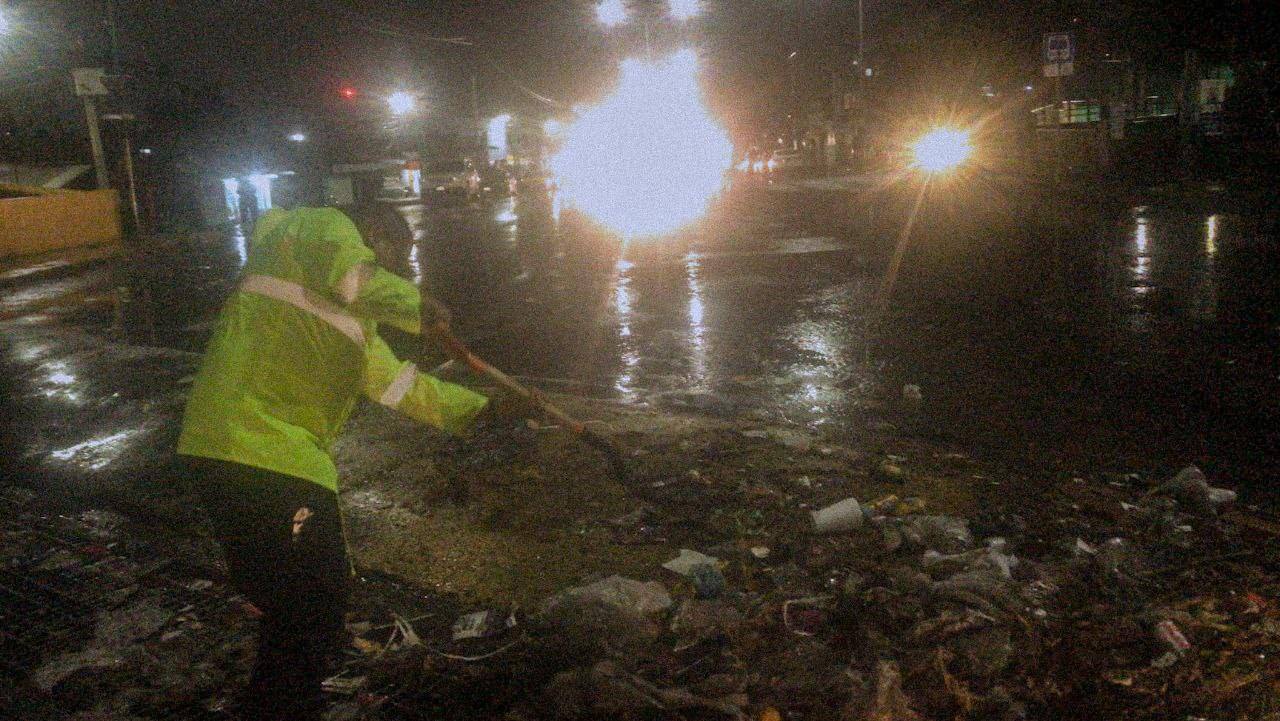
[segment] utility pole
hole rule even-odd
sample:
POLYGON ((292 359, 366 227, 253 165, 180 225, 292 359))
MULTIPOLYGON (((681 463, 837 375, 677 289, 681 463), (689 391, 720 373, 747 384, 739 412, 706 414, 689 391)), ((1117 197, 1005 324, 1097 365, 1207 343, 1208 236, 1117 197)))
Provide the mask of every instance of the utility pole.
POLYGON ((857 5, 858 31, 858 49, 857 60, 860 67, 864 64, 865 38, 864 29, 864 7, 863 0, 858 0, 857 5))
POLYGON ((110 187, 104 148, 101 135, 99 119, 95 99, 91 96, 84 96, 84 104, 93 160, 95 168, 97 187, 103 189, 110 187))
POLYGON ((104 189, 110 186, 104 149, 102 141, 96 98, 109 94, 104 82, 105 72, 102 68, 80 68, 72 71, 75 93, 83 100, 98 188, 104 189))
POLYGON ((471 97, 471 107, 473 119, 473 126, 479 133, 481 128, 481 122, 479 106, 479 96, 477 76, 473 74, 470 79, 471 97))
POLYGON ((792 51, 788 57, 788 69, 791 99, 791 111, 788 115, 791 137, 792 151, 799 149, 797 137, 799 125, 799 91, 795 68, 795 61, 798 51, 792 51))
POLYGON ((120 72, 120 49, 118 29, 115 16, 115 4, 114 0, 105 0, 105 23, 107 27, 110 43, 112 67, 112 73, 118 75, 120 72))
POLYGON ((127 195, 126 199, 132 222, 132 231, 140 233, 142 229, 140 206, 138 197, 131 126, 137 118, 130 114, 119 113, 104 115, 101 119, 116 123, 122 143, 122 167, 124 174, 125 188, 127 195))
POLYGON ((486 131, 481 121, 478 84, 477 77, 474 73, 471 77, 471 91, 470 96, 473 121, 473 136, 475 140, 476 155, 473 159, 473 163, 478 167, 486 167, 489 155, 486 131))

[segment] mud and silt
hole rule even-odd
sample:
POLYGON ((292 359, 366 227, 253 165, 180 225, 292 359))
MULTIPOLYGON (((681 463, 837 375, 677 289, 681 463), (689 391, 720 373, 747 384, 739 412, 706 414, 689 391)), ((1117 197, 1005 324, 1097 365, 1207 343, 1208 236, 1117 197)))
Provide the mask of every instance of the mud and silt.
POLYGON ((510 448, 474 447, 428 436, 419 429, 388 420, 376 409, 357 419, 336 453, 345 470, 343 499, 348 512, 348 530, 360 562, 394 572, 438 590, 496 602, 512 599, 528 606, 560 588, 600 575, 649 576, 680 547, 697 548, 728 544, 741 549, 768 547, 777 559, 811 531, 810 511, 851 496, 870 501, 891 494, 928 498, 933 512, 971 515, 983 496, 994 495, 1002 483, 983 474, 971 459, 911 441, 883 436, 858 448, 790 430, 690 416, 656 415, 567 399, 569 407, 590 417, 604 416, 626 458, 629 479, 615 479, 599 454, 556 427, 528 434, 513 459, 510 448), (910 456, 910 472, 889 479, 881 467, 903 463, 910 456), (463 491, 468 501, 455 502, 463 491))

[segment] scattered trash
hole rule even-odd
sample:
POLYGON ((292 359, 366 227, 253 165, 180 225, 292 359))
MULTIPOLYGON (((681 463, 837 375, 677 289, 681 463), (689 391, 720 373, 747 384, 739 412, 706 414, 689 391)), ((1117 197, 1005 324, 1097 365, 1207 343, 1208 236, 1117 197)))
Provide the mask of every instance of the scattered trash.
POLYGON ((1156 637, 1171 650, 1177 653, 1182 654, 1190 650, 1191 645, 1175 622, 1166 619, 1158 623, 1155 628, 1156 637))
POLYGON ((410 621, 397 614, 393 618, 393 632, 391 637, 384 646, 386 651, 398 651, 421 646, 422 642, 412 625, 410 621))
POLYGON ((920 386, 915 384, 905 384, 902 389, 902 400, 905 409, 913 412, 919 410, 923 402, 923 394, 920 386))
POLYGON ((909 479, 909 475, 905 469, 900 465, 890 460, 883 460, 876 466, 874 475, 876 479, 883 482, 896 483, 906 483, 909 479))
POLYGON ((811 513, 815 533, 822 534, 828 534, 848 532, 860 527, 865 519, 861 506, 856 498, 848 498, 811 513))
POLYGON ((1005 553, 1007 542, 1001 538, 989 539, 985 548, 957 554, 945 555, 931 549, 924 553, 922 560, 923 567, 937 574, 949 576, 963 572, 976 572, 988 570, 996 572, 1003 579, 1012 579, 1012 570, 1018 563, 1018 559, 1005 553))
POLYGON ((718 597, 725 591, 727 583, 723 574, 715 564, 703 563, 693 566, 690 576, 691 581, 699 598, 709 599, 718 597))
POLYGON ((662 567, 685 577, 692 576, 696 567, 707 565, 714 566, 719 563, 719 559, 688 549, 680 549, 679 556, 663 564, 662 567))
MULTIPOLYGON (((1172 651, 1168 651, 1154 659, 1151 663, 1151 667, 1162 669, 1168 668, 1173 666, 1182 658, 1182 654, 1172 651)), ((1132 680, 1130 680, 1130 685, 1132 684, 1132 680)))
POLYGON ((642 582, 615 575, 591 584, 565 590, 547 599, 543 605, 543 613, 552 612, 556 607, 582 601, 598 602, 622 611, 643 615, 662 613, 672 607, 672 599, 664 587, 656 582, 642 582))
POLYGON ((651 505, 645 504, 628 514, 611 520, 609 523, 614 526, 620 528, 633 528, 638 526, 653 515, 655 509, 651 505))
MULTIPOLYGON (((956 718, 1019 721, 1033 708, 1038 717, 1063 717, 1073 703, 1091 712, 1131 705, 1133 721, 1151 721, 1173 708, 1181 719, 1218 703, 1272 690, 1269 663, 1280 628, 1274 579, 1257 569, 1256 547, 1232 532, 1235 514, 1202 513, 1235 498, 1189 470, 1155 493, 1134 479, 1058 483, 1032 502, 992 487, 1019 488, 1024 478, 904 444, 799 457, 766 443, 742 443, 739 430, 727 429, 723 445, 679 439, 677 455, 655 444, 643 457, 654 465, 627 497, 610 497, 595 517, 575 509, 561 527, 617 545, 624 539, 673 538, 680 544, 632 548, 607 561, 621 574, 650 574, 656 562, 681 577, 671 587, 617 575, 554 593, 527 621, 501 609, 438 617, 419 626, 378 604, 376 621, 353 621, 345 670, 324 685, 350 719, 390 697, 408 713, 460 702, 476 718, 732 718, 772 721, 823 714, 852 721, 956 718), (865 502, 841 496, 889 490, 874 481, 915 478, 928 500, 901 492, 865 502), (935 479, 962 487, 964 495, 933 493, 935 479), (786 458, 774 466, 760 460, 765 452, 786 458), (882 475, 876 465, 901 470, 882 475)), ((218 615, 185 605, 227 592, 225 584, 190 577, 175 585, 181 601, 159 604, 148 584, 129 584, 75 640, 86 649, 48 651, 31 683, 53 695, 162 663, 185 672, 200 666, 180 656, 209 643, 197 624, 219 622, 218 615)), ((21 562, 43 581, 63 579, 111 557, 114 539, 87 534, 68 545, 25 556, 0 534, 5 567, 21 562)), ((232 600, 223 616, 252 629, 232 600)), ((109 528, 101 515, 76 520, 109 528)), ((1222 718, 1249 718, 1233 706, 1222 718)))
POLYGON ((1223 488, 1210 487, 1208 491, 1208 500, 1214 507, 1218 507, 1235 502, 1238 496, 1236 492, 1232 490, 1223 488))
POLYGON ((829 596, 818 596, 809 598, 795 599, 785 601, 782 606, 782 618, 784 626, 794 634, 802 636, 816 636, 827 623, 827 611, 833 599, 829 596))
POLYGON ((1211 487, 1202 471, 1196 466, 1188 466, 1173 477, 1150 491, 1147 496, 1163 495, 1174 499, 1191 513, 1202 515, 1214 512, 1221 505, 1232 503, 1236 500, 1238 494, 1228 489, 1211 487))
POLYGON ((973 543, 972 535, 965 520, 949 516, 912 515, 900 519, 899 528, 905 540, 917 547, 934 550, 943 553, 957 553, 969 549, 973 543))
POLYGON ((111 648, 93 647, 83 651, 60 654, 52 658, 43 664, 32 673, 31 680, 36 687, 47 693, 51 691, 59 684, 80 670, 89 669, 101 669, 117 667, 125 664, 125 658, 120 649, 111 648))
POLYGON ((326 679, 322 683, 322 687, 325 692, 339 695, 352 696, 364 688, 368 681, 366 677, 362 676, 354 677, 345 677, 341 675, 337 675, 326 679))
POLYGON ((868 721, 924 721, 921 716, 911 708, 910 700, 903 691, 901 672, 896 662, 882 659, 877 666, 874 698, 868 717, 868 721))
POLYGON ((1146 565, 1141 553, 1130 543, 1122 538, 1117 537, 1109 539, 1099 548, 1095 558, 1098 565, 1109 577, 1124 579, 1132 579, 1144 571, 1146 565))
POLYGON ((684 639, 700 641, 723 637, 735 636, 741 633, 747 622, 745 615, 735 607, 722 601, 690 599, 681 604, 673 616, 671 623, 671 631, 684 639))
POLYGON ((505 614, 495 610, 487 610, 467 614, 458 618, 452 627, 451 631, 453 641, 459 641, 467 639, 490 638, 499 635, 516 626, 517 622, 514 614, 505 614))

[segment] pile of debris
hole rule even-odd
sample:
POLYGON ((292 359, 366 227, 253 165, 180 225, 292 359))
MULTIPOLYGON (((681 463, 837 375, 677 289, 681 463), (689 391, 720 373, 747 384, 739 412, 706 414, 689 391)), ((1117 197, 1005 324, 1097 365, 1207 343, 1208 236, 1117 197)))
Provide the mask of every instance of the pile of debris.
POLYGON ((1212 707, 1219 718, 1231 704, 1251 709, 1273 697, 1280 670, 1268 657, 1280 652, 1280 613, 1270 598, 1277 586, 1233 525, 1218 518, 1235 494, 1209 486, 1200 470, 1190 467, 1168 482, 1146 490, 1133 476, 1104 485, 1076 483, 1057 508, 1040 509, 1059 522, 1031 529, 1025 520, 997 513, 972 523, 958 517, 928 514, 923 499, 889 496, 867 503, 849 498, 808 514, 804 539, 775 547, 737 539, 697 550, 684 549, 646 581, 613 576, 556 593, 527 617, 513 608, 464 614, 452 627, 419 633, 410 626, 356 640, 365 658, 351 662, 346 677, 358 677, 346 714, 397 717, 411 709, 439 718, 571 719, 590 718, 872 719, 1077 717, 1178 718, 1212 707), (974 534, 978 527, 1003 526, 1003 535, 974 534), (1022 548, 1046 548, 1051 550, 1031 559, 1022 548))
POLYGON ((216 550, 210 542, 192 538, 169 538, 160 543, 142 539, 124 516, 103 510, 57 512, 41 505, 36 493, 17 487, 0 488, 0 671, 0 715, 9 718, 203 718, 245 680, 253 646, 254 623, 244 600, 207 576, 193 575, 203 559, 211 565, 216 550))
MULTIPOLYGON (((390 468, 350 492, 369 503, 369 516, 403 523, 386 535, 408 544, 438 516, 460 529, 470 513, 483 514, 470 532, 551 547, 577 539, 614 570, 556 585, 523 607, 476 595, 449 597, 415 585, 362 584, 349 628, 354 640, 341 671, 328 681, 334 719, 385 718, 866 720, 1071 718, 1276 718, 1280 682, 1280 612, 1274 524, 1235 507, 1235 497, 1190 467, 1162 484, 1118 474, 1008 491, 1018 480, 948 452, 900 441, 871 451, 838 450, 804 439, 721 430, 632 444, 637 477, 625 488, 588 480, 586 467, 527 454, 468 471, 475 501, 464 505, 434 504, 429 517, 398 505, 390 481, 410 475, 390 468)), ((209 541, 144 543, 122 517, 100 511, 63 516, 36 509, 33 497, 8 490, 0 537, 3 637, 0 709, 22 718, 202 718, 240 690, 254 640, 252 617, 213 571, 217 551, 209 541)))

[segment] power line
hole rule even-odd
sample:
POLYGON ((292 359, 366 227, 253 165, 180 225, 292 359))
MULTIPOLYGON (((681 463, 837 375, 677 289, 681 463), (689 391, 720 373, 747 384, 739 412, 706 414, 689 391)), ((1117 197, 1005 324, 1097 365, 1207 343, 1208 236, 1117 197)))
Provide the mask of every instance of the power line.
POLYGON ((302 6, 313 14, 328 18, 350 27, 393 38, 450 45, 471 48, 477 58, 489 66, 521 92, 540 102, 559 109, 570 109, 571 105, 538 92, 523 83, 514 73, 497 61, 493 57, 481 41, 465 36, 443 37, 416 31, 402 29, 390 24, 348 11, 341 11, 343 16, 337 17, 309 2, 304 2, 302 6))

